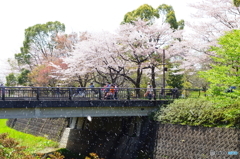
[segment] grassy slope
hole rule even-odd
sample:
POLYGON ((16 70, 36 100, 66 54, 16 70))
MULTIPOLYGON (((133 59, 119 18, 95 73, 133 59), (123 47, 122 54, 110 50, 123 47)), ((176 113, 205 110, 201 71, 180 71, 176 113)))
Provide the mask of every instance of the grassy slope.
POLYGON ((43 137, 37 137, 33 135, 28 134, 20 132, 11 128, 10 128, 6 125, 7 119, 0 119, 0 134, 3 133, 7 133, 10 135, 8 136, 17 140, 20 144, 21 146, 25 146, 29 147, 27 149, 28 152, 33 153, 44 149, 48 147, 57 147, 58 143, 47 139, 43 137))

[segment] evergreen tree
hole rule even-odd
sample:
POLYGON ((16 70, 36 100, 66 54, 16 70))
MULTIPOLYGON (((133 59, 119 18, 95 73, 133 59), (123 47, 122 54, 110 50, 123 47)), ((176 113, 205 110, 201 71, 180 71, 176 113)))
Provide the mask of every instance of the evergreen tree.
POLYGON ((240 0, 233 0, 233 4, 237 7, 239 7, 240 5, 240 0))
POLYGON ((16 86, 17 84, 17 78, 14 73, 10 73, 7 77, 6 75, 6 86, 16 86))
POLYGON ((137 9, 127 13, 124 15, 124 19, 122 23, 121 21, 121 24, 129 23, 133 23, 135 21, 139 18, 142 20, 147 21, 151 21, 149 22, 154 23, 156 20, 161 19, 162 21, 162 23, 168 23, 171 27, 173 29, 183 29, 184 27, 184 20, 177 21, 173 7, 165 4, 160 5, 159 7, 155 9, 151 6, 147 4, 143 4, 145 5, 142 5, 138 8, 137 9))

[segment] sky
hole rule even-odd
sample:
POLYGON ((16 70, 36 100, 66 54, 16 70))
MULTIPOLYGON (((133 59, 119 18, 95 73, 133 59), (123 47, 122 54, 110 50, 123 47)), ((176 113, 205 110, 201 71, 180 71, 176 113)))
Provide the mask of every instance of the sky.
MULTIPOLYGON (((8 58, 13 58, 15 53, 19 53, 24 39, 24 30, 37 24, 44 24, 50 21, 58 21, 65 24, 66 29, 66 33, 87 31, 91 32, 102 31, 113 31, 118 28, 125 14, 136 9, 143 4, 147 4, 155 8, 162 4, 171 5, 175 11, 176 16, 178 21, 182 19, 186 20, 190 18, 190 10, 187 5, 189 3, 194 1, 192 0, 117 0, 119 1, 113 0, 4 0, 0 2, 1 9, 0 10, 0 19, 1 23, 0 28, 1 35, 0 40, 1 47, 0 48, 0 67, 5 71, 9 67, 5 64, 8 58)), ((5 72, 0 70, 0 72, 0 84, 5 72)))

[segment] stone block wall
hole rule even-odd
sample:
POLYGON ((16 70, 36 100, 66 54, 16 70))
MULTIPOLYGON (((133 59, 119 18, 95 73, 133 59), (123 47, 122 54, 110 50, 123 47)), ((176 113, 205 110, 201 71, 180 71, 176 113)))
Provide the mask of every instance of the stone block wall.
POLYGON ((230 151, 236 151, 240 153, 240 129, 228 128, 209 128, 197 126, 187 126, 179 125, 163 124, 159 124, 157 133, 154 158, 159 159, 163 158, 176 159, 209 159, 234 159, 240 158, 240 154, 237 155, 228 155, 227 152, 230 151))
POLYGON ((41 136, 56 141, 60 141, 62 134, 65 128, 67 127, 68 123, 68 119, 66 118, 30 118, 28 119, 9 119, 7 123, 8 126, 19 131, 37 136, 41 136))

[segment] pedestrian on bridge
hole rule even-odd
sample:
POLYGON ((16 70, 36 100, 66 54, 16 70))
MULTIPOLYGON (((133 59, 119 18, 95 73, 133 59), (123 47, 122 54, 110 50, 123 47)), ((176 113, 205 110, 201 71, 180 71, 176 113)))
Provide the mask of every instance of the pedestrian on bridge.
POLYGON ((73 94, 73 98, 76 96, 85 97, 85 90, 82 88, 81 88, 80 84, 77 89, 76 94, 73 94))
POLYGON ((0 84, 0 94, 1 96, 4 92, 2 91, 4 91, 2 87, 4 87, 4 85, 2 84, 0 84))
POLYGON ((118 92, 118 85, 116 84, 114 84, 115 89, 114 98, 115 100, 118 99, 118 94, 117 96, 118 92))
POLYGON ((111 85, 110 82, 107 82, 105 86, 103 87, 105 87, 104 92, 104 98, 106 98, 108 93, 109 93, 111 85))
POLYGON ((92 95, 90 96, 93 96, 98 94, 98 90, 94 88, 94 85, 92 81, 89 86, 89 88, 92 88, 90 90, 92 95))
POLYGON ((150 82, 148 82, 147 89, 146 93, 144 95, 146 98, 147 96, 150 101, 152 99, 154 95, 152 85, 151 86, 150 82))
POLYGON ((89 88, 94 88, 94 85, 92 81, 89 86, 89 88))
POLYGON ((172 93, 173 99, 178 98, 179 97, 178 92, 178 88, 176 87, 172 89, 172 93))
POLYGON ((58 84, 56 90, 56 97, 59 97, 60 93, 60 89, 58 84))

